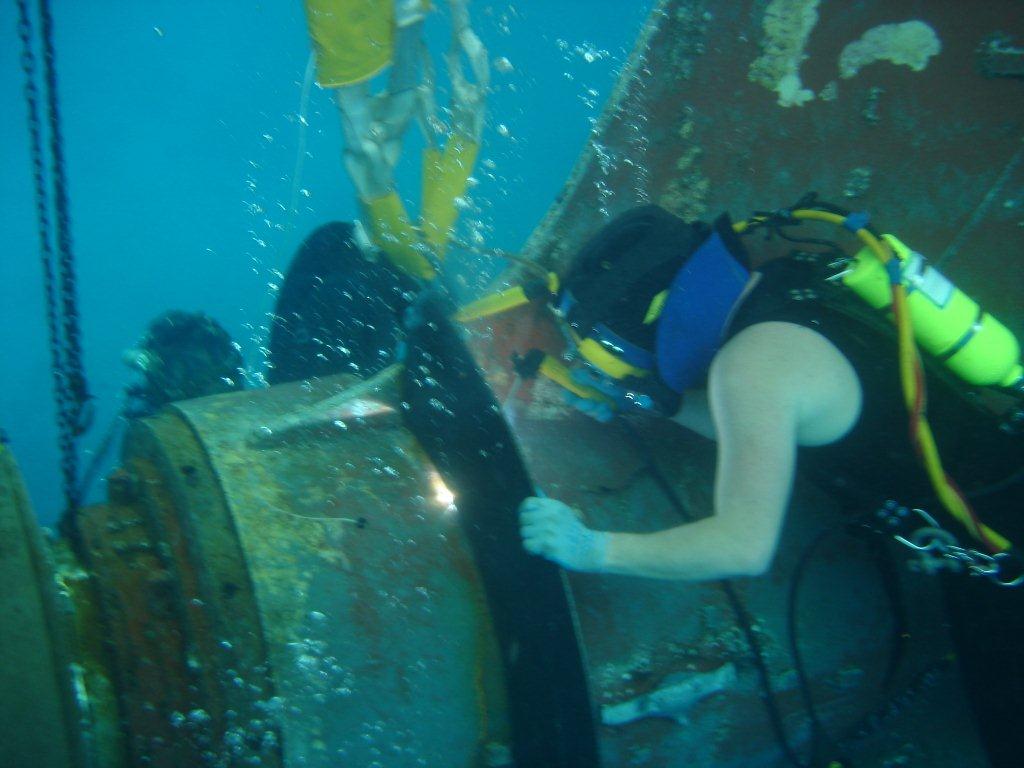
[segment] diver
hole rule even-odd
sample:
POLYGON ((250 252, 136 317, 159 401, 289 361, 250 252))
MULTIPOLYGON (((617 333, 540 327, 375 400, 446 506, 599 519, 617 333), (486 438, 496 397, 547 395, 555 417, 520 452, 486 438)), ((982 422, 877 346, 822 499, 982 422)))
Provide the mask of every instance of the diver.
POLYGON ((76 490, 78 498, 87 498, 95 482, 108 464, 109 457, 121 443, 130 420, 152 416, 173 402, 241 390, 245 388, 245 365, 239 347, 219 322, 204 313, 170 310, 160 314, 150 322, 145 333, 136 345, 122 352, 122 362, 136 375, 121 393, 122 403, 92 452, 90 459, 77 481, 76 490))
POLYGON ((377 0, 356 4, 339 4, 333 0, 305 0, 306 17, 315 53, 319 85, 335 93, 344 141, 343 162, 357 194, 370 242, 400 271, 417 281, 435 278, 470 183, 470 175, 479 151, 484 124, 484 105, 490 77, 487 51, 470 25, 467 0, 448 0, 452 43, 445 57, 451 99, 443 117, 437 108, 433 65, 424 36, 425 19, 433 7, 422 0, 377 0), (425 145, 422 155, 422 191, 418 221, 410 215, 396 185, 394 170, 400 158, 405 134, 415 121, 425 145), (376 75, 388 68, 387 83, 377 89, 376 75))
MULTIPOLYGON (((845 291, 824 277, 836 253, 800 253, 752 267, 749 253, 732 223, 724 216, 712 225, 687 223, 654 205, 634 209, 612 221, 584 246, 554 295, 554 309, 573 340, 580 366, 571 372, 567 397, 578 409, 602 421, 621 413, 658 413, 718 444, 713 516, 649 535, 590 530, 576 512, 555 498, 530 497, 521 506, 521 530, 525 548, 572 570, 687 580, 706 580, 763 574, 771 564, 784 521, 798 459, 835 488, 842 486, 854 506, 894 497, 924 502, 931 492, 909 440, 903 440, 905 414, 894 333, 856 322, 856 312, 830 293, 845 291)), ((944 380, 931 385, 929 407, 951 466, 963 465, 981 439, 999 440, 999 429, 984 435, 976 420, 954 414, 960 403, 947 395, 944 380)), ((994 453, 997 474, 1020 470, 1019 440, 1007 438, 1014 447, 994 453)), ((1020 381, 1019 349, 1014 347, 1008 376, 1020 381)))
POLYGON ((126 388, 125 416, 132 418, 152 415, 164 406, 172 402, 240 390, 245 387, 245 368, 240 349, 217 321, 204 313, 170 310, 152 320, 138 345, 123 352, 122 361, 139 375, 139 379, 126 388))
POLYGON ((270 332, 267 379, 272 384, 337 374, 368 378, 393 365, 405 334, 400 319, 425 286, 447 283, 442 267, 461 210, 465 208, 485 123, 485 102, 491 76, 487 50, 471 26, 467 0, 447 0, 451 45, 444 56, 449 105, 439 110, 435 80, 436 68, 425 35, 426 18, 437 8, 422 0, 372 0, 356 4, 325 0, 303 0, 319 86, 332 92, 337 104, 343 139, 342 162, 355 190, 361 216, 358 222, 331 222, 317 228, 302 242, 292 261, 276 304, 270 332), (418 215, 410 215, 395 176, 406 135, 415 122, 424 145, 421 156, 421 192, 418 215))
MULTIPOLYGON (((795 206, 734 224, 724 215, 712 224, 688 223, 652 204, 617 216, 582 247, 564 278, 552 274, 494 312, 545 295, 571 350, 561 359, 535 349, 515 361, 520 376, 544 374, 563 385, 568 403, 602 422, 620 415, 653 415, 666 418, 718 444, 712 516, 656 532, 643 534, 590 529, 585 514, 554 498, 531 496, 519 506, 521 541, 526 550, 574 571, 694 581, 761 576, 770 568, 781 535, 797 467, 830 489, 850 513, 871 521, 912 526, 914 506, 937 511, 945 504, 990 554, 970 550, 995 571, 974 562, 959 570, 990 577, 1007 586, 1022 582, 1018 551, 989 525, 1021 529, 1019 518, 1022 447, 1019 400, 1023 378, 1017 342, 1009 332, 896 239, 874 233, 865 216, 841 211, 807 196, 795 206), (922 355, 928 364, 914 383, 914 341, 906 350, 885 312, 899 310, 889 284, 909 281, 911 302, 939 311, 962 304, 962 320, 943 355, 922 355), (799 214, 838 224, 871 243, 882 258, 849 258, 831 241, 787 236, 799 214), (760 227, 800 246, 788 255, 755 264, 740 235, 760 227), (1018 403, 1011 417, 980 408, 973 384, 994 387, 1018 403), (865 306, 864 264, 871 263, 871 282, 884 296, 865 306), (986 523, 976 518, 969 499, 984 501, 986 523), (962 492, 949 477, 967 480, 962 492), (943 446, 940 465, 935 444, 943 446), (912 402, 908 431, 908 392, 912 402)), ((1020 590, 995 588, 984 579, 949 575, 946 594, 960 660, 993 765, 1012 765, 1024 743, 1008 723, 1024 704, 1024 661, 1017 640, 1024 624, 1020 590)), ((903 294, 901 332, 911 323, 903 294)), ((461 319, 489 313, 470 306, 461 319)), ((933 340, 917 338, 919 347, 930 353, 933 340)), ((938 560, 937 570, 962 565, 938 560)))

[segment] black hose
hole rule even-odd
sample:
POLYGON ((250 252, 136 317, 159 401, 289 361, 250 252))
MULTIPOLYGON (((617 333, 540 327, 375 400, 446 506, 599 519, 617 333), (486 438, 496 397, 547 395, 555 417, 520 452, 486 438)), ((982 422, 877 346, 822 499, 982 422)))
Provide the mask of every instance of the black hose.
MULTIPOLYGON (((812 768, 814 756, 807 762, 802 761, 787 736, 761 643, 755 631, 749 612, 734 585, 725 579, 716 582, 729 603, 737 624, 743 632, 750 650, 751 659, 757 672, 770 725, 780 751, 795 768, 812 768)), ((633 424, 626 422, 629 435, 650 474, 678 514, 688 522, 695 522, 696 518, 677 495, 675 490, 661 471, 653 457, 649 448, 637 432, 633 424)))
POLYGON ((77 498, 85 502, 95 481, 103 467, 105 461, 123 433, 127 424, 127 418, 124 413, 119 413, 111 422, 100 443, 97 447, 91 459, 80 477, 76 491, 77 498))
POLYGON ((830 528, 818 533, 802 552, 790 581, 787 606, 787 631, 791 656, 797 676, 799 692, 811 726, 811 746, 812 762, 819 755, 824 745, 834 743, 824 727, 818 715, 800 647, 797 611, 800 587, 809 562, 820 546, 835 529, 830 528))

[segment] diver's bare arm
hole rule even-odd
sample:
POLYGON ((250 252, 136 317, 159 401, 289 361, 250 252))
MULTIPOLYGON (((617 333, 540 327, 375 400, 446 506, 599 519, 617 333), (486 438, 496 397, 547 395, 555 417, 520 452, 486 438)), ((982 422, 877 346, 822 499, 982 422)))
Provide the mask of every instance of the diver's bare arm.
POLYGON ((610 534, 604 570, 614 573, 681 580, 702 580, 762 574, 771 563, 784 519, 795 471, 796 432, 799 386, 793 386, 789 371, 767 350, 740 343, 717 357, 709 381, 710 402, 719 444, 715 486, 714 515, 703 520, 652 534, 610 534))

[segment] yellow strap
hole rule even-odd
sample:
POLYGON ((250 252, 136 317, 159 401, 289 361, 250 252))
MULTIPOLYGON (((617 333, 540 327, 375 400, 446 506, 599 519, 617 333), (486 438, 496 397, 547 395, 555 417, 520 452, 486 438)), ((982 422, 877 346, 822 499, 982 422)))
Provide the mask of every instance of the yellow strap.
POLYGON ((669 294, 669 291, 666 289, 655 295, 650 304, 643 320, 643 324, 647 325, 652 323, 659 318, 663 310, 669 294))
POLYGON ((553 272, 548 272, 547 277, 547 287, 550 294, 554 296, 560 291, 560 279, 557 273, 553 272))
POLYGON ((479 151, 479 145, 471 139, 456 133, 449 138, 443 151, 430 146, 424 151, 422 180, 423 184, 421 211, 421 227, 424 237, 437 255, 442 257, 459 212, 458 202, 466 193, 469 178, 479 151))
POLYGON ((386 195, 366 201, 361 201, 374 243, 396 266, 414 277, 429 280, 435 276, 435 271, 428 259, 417 247, 420 242, 418 234, 410 223, 404 207, 396 192, 392 191, 386 195))
MULTIPOLYGON (((480 298, 462 307, 453 318, 460 322, 466 322, 501 313, 529 303, 531 299, 527 292, 527 284, 512 287, 480 298)), ((556 295, 559 289, 559 279, 556 273, 548 272, 544 287, 551 296, 556 295)))
POLYGON ((526 294, 523 286, 516 286, 509 289, 483 297, 464 306, 455 314, 455 321, 465 322, 500 313, 529 303, 529 299, 526 294))
POLYGON ((636 377, 643 377, 649 374, 647 370, 635 367, 607 350, 596 340, 588 337, 577 341, 578 350, 582 356, 600 370, 616 380, 631 376, 636 377))
POLYGON ((606 395, 595 388, 579 384, 572 377, 569 368, 551 355, 545 355, 539 368, 539 372, 565 389, 582 398, 603 402, 615 407, 614 401, 606 395))

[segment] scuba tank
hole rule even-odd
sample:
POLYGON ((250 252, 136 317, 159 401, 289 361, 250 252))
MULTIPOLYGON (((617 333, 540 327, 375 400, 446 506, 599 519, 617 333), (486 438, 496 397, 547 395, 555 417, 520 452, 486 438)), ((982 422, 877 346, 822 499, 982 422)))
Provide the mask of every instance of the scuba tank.
MULTIPOLYGON (((918 345, 932 355, 962 380, 972 385, 1014 388, 1024 385, 1024 369, 1020 361, 1020 345, 1012 332, 975 302, 917 253, 893 236, 887 234, 882 236, 898 258, 902 284, 906 290, 911 325, 918 345)), ((877 310, 889 310, 892 300, 889 276, 885 267, 871 248, 865 247, 855 255, 841 282, 877 310)))

